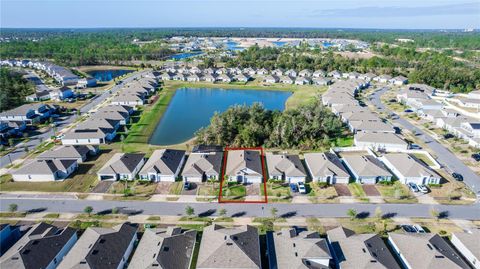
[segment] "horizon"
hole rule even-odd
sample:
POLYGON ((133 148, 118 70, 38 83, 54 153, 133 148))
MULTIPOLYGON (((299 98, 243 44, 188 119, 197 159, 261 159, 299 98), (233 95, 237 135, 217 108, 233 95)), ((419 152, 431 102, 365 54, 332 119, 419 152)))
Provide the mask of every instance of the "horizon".
POLYGON ((295 28, 322 29, 367 29, 390 30, 455 30, 480 28, 480 2, 473 0, 454 1, 450 0, 426 0, 421 2, 396 0, 385 2, 378 0, 367 0, 360 2, 352 0, 342 0, 334 2, 327 2, 312 0, 291 1, 249 0, 206 0, 202 1, 180 0, 144 0, 140 1, 84 0, 2 0, 1 19, 1 29, 85 29, 192 28, 295 28), (79 10, 75 16, 71 16, 71 10, 79 10))

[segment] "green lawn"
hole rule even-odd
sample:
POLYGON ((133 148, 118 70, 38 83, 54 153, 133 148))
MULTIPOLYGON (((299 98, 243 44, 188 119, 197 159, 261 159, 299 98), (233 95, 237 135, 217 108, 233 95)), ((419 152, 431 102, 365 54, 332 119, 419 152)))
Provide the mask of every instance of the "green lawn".
POLYGON ((391 185, 387 185, 377 184, 376 187, 377 189, 381 194, 385 201, 385 202, 390 203, 413 203, 417 202, 417 199, 413 196, 405 185, 398 181, 396 181, 391 185))
POLYGON ((169 87, 164 87, 159 94, 158 100, 152 105, 146 106, 139 120, 130 127, 129 133, 124 142, 127 144, 130 143, 142 143, 147 144, 158 123, 166 110, 176 90, 173 90, 169 87))
POLYGON ((361 185, 357 183, 351 183, 347 185, 350 191, 353 195, 353 196, 358 198, 362 198, 366 197, 366 194, 363 189, 361 185))
POLYGON ((228 200, 240 200, 245 198, 246 194, 246 190, 245 186, 241 185, 231 184, 227 184, 229 185, 224 185, 222 189, 222 198, 226 198, 228 200))
POLYGON ((169 194, 178 195, 180 195, 183 189, 183 181, 178 181, 180 182, 175 182, 171 184, 169 191, 169 194))
MULTIPOLYGON (((267 196, 284 197, 289 197, 291 196, 290 189, 288 185, 288 184, 275 183, 267 182, 267 196)), ((264 194, 264 184, 260 184, 260 195, 263 196, 264 194)))
POLYGON ((421 153, 413 153, 412 155, 429 166, 433 166, 434 164, 425 154, 421 153))

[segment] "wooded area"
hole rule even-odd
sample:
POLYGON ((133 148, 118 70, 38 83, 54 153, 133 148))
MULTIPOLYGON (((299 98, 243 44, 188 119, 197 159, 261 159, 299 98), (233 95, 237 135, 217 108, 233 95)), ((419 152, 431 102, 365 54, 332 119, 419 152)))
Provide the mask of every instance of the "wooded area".
POLYGON ((0 68, 0 111, 3 111, 17 107, 25 102, 25 97, 35 92, 35 86, 30 82, 22 77, 22 75, 17 72, 10 70, 6 68, 0 68))

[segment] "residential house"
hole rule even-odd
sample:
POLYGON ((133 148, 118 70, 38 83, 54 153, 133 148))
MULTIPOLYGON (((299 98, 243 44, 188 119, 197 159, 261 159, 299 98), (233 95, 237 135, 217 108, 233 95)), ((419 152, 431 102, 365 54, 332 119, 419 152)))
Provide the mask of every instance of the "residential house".
POLYGON ((58 269, 84 268, 120 269, 124 268, 132 252, 134 245, 137 240, 138 225, 128 223, 124 223, 110 228, 91 227, 87 228, 80 238, 63 260, 58 267, 58 269))
POLYGON ((163 149, 159 150, 155 150, 150 157, 145 165, 142 169, 139 174, 141 180, 147 180, 155 182, 174 182, 178 176, 185 160, 186 156, 185 151, 181 150, 167 149, 163 149))
POLYGON ((322 77, 317 77, 313 79, 313 84, 321 86, 325 86, 330 85, 332 84, 332 80, 328 78, 322 77))
POLYGON ((408 150, 409 144, 399 136, 393 133, 375 132, 357 132, 354 136, 354 145, 361 148, 370 148, 375 151, 397 151, 408 150))
POLYGON ((194 74, 193 74, 187 77, 187 79, 188 82, 198 82, 202 79, 198 76, 200 75, 194 74))
POLYGON ((173 80, 174 76, 174 73, 166 72, 164 74, 163 72, 160 76, 160 79, 164 81, 173 80))
POLYGON ((182 231, 182 227, 173 227, 171 226, 167 228, 146 229, 142 237, 128 266, 129 269, 146 269, 150 268, 173 269, 189 269, 191 266, 196 239, 197 232, 194 230, 182 231))
POLYGON ((223 152, 194 153, 192 152, 189 156, 184 167, 181 175, 183 180, 186 182, 203 182, 207 180, 212 180, 216 181, 220 179, 221 169, 222 164, 223 160, 223 152))
POLYGON ((15 121, 23 121, 29 124, 35 123, 39 122, 42 118, 47 118, 50 116, 50 112, 51 108, 48 105, 39 103, 40 104, 25 104, 13 109, 5 111, 0 113, 0 121, 8 121, 6 122, 15 121))
POLYGON ((389 80, 389 83, 399 86, 404 85, 408 83, 408 79, 406 77, 402 76, 397 76, 389 80))
POLYGON ((51 160, 49 159, 35 159, 30 162, 25 164, 17 170, 12 172, 12 176, 14 181, 40 182, 48 181, 61 181, 67 178, 78 168, 78 164, 76 160, 60 159, 51 160))
POLYGON ((88 158, 86 157, 98 154, 99 150, 97 146, 87 145, 65 145, 61 146, 58 146, 50 150, 44 152, 37 156, 37 159, 44 160, 73 160, 79 163, 83 163, 88 158))
POLYGON ((381 83, 387 83, 393 78, 389 75, 384 75, 386 74, 378 76, 374 78, 373 77, 373 81, 381 83))
MULTIPOLYGON (((400 267, 382 239, 378 234, 355 234, 355 232, 341 226, 334 229, 327 231, 327 238, 331 246, 331 252, 335 260, 336 268, 349 269, 400 269, 400 267)), ((423 257, 419 256, 420 260, 423 257)))
POLYGON ((290 78, 292 77, 287 76, 283 76, 279 78, 280 82, 284 84, 292 84, 294 83, 294 79, 290 78))
POLYGON ((330 268, 330 262, 332 261, 332 257, 327 240, 320 237, 319 233, 306 231, 299 232, 294 228, 283 228, 280 232, 267 232, 267 245, 272 247, 267 248, 267 252, 269 263, 269 268, 287 269, 296 268, 330 268))
POLYGON ((216 78, 218 82, 219 81, 223 82, 228 83, 232 82, 233 79, 232 79, 231 75, 227 74, 222 74, 216 78))
POLYGON ((311 84, 311 80, 307 77, 300 77, 296 79, 295 80, 295 84, 298 85, 304 85, 311 84))
POLYGON ((137 94, 124 93, 120 93, 120 94, 116 96, 111 100, 111 104, 114 105, 120 105, 133 106, 133 107, 137 106, 141 106, 145 104, 145 100, 141 95, 137 94))
POLYGON ((256 74, 261 75, 267 75, 269 73, 267 69, 263 68, 259 69, 258 69, 256 73, 256 74))
POLYGON ((197 261, 197 269, 218 269, 222 268, 251 269, 261 269, 260 244, 258 232, 256 227, 247 225, 242 227, 228 228, 215 224, 204 228, 197 261))
POLYGON ((311 77, 313 73, 311 70, 307 69, 305 69, 301 70, 298 74, 299 76, 304 77, 311 77))
POLYGON ((69 227, 61 228, 42 222, 37 224, 36 224, 11 247, 5 254, 0 257, 0 268, 18 269, 23 268, 38 268, 55 269, 77 241, 77 230, 69 227))
POLYGON ((116 153, 107 162, 97 173, 98 179, 101 180, 111 180, 115 181, 120 179, 121 180, 134 180, 141 167, 146 163, 144 158, 145 154, 141 153, 116 153))
POLYGON ((412 182, 416 184, 440 184, 441 176, 434 171, 423 164, 417 159, 413 157, 406 153, 389 153, 384 155, 380 158, 383 162, 395 175, 401 183, 406 184, 412 182))
POLYGON ((113 140, 116 135, 116 131, 114 128, 102 127, 85 127, 81 128, 77 128, 70 131, 66 133, 61 139, 63 145, 94 145, 105 144, 108 142, 113 140))
POLYGON ((2 223, 4 224, 0 224, 0 256, 1 256, 14 244, 20 239, 21 235, 19 226, 2 223))
POLYGON ((393 126, 380 120, 366 120, 362 121, 358 120, 360 121, 350 121, 349 120, 348 125, 350 129, 353 133, 364 132, 369 132, 388 133, 396 133, 396 131, 393 127, 393 126))
POLYGON ((308 153, 304 154, 305 162, 313 182, 325 182, 329 184, 334 184, 338 183, 347 184, 349 183, 350 176, 348 172, 336 154, 328 152, 323 153, 308 153))
POLYGON ((97 84, 97 80, 95 78, 91 77, 85 77, 87 78, 82 78, 78 80, 76 87, 78 89, 82 89, 89 87, 95 87, 97 84))
POLYGON ((50 93, 50 97, 53 101, 54 100, 60 101, 68 98, 72 98, 74 95, 72 89, 66 86, 63 86, 63 87, 51 91, 50 93))
POLYGON ((247 150, 229 150, 227 155, 227 159, 225 173, 226 178, 230 181, 234 181, 247 184, 250 183, 263 183, 263 173, 261 159, 262 157, 259 151, 247 150))
POLYGON ((246 75, 241 73, 236 75, 235 75, 234 79, 237 81, 242 82, 247 82, 251 79, 249 75, 246 75))
POLYGON ((280 77, 281 75, 282 77, 285 71, 284 69, 280 68, 274 70, 270 73, 273 75, 278 76, 280 77))
POLYGON ((340 79, 342 77, 342 73, 336 70, 334 70, 328 73, 329 78, 330 77, 332 77, 336 79, 340 79))
POLYGON ((267 76, 264 78, 264 82, 269 83, 277 83, 279 82, 279 78, 278 77, 273 75, 268 75, 270 76, 267 76))
POLYGON ((470 267, 455 250, 442 237, 437 234, 425 233, 388 233, 388 242, 396 255, 402 264, 404 268, 411 269, 425 269, 448 268, 462 268, 466 269, 470 267))
POLYGON ((392 175, 387 169, 383 163, 372 155, 365 155, 360 153, 356 154, 349 153, 351 154, 346 154, 342 158, 345 165, 350 172, 357 183, 366 184, 374 184, 380 181, 391 181, 392 175))
POLYGON ((355 71, 348 73, 348 78, 351 79, 358 79, 362 74, 359 73, 355 71))
POLYGON ((473 231, 463 232, 453 232, 451 236, 451 243, 466 260, 472 267, 476 269, 480 269, 480 246, 479 242, 480 234, 480 230, 476 229, 471 230, 473 231))
POLYGON ((297 72, 295 70, 291 69, 290 69, 284 72, 285 77, 286 76, 293 77, 293 78, 297 77, 297 72))
POLYGON ((51 93, 52 92, 44 90, 46 91, 37 91, 34 93, 25 97, 26 101, 29 102, 36 102, 48 100, 51 98, 51 93))
POLYGON ((97 118, 118 121, 120 125, 126 125, 130 122, 130 116, 131 115, 126 112, 121 112, 117 110, 113 110, 101 109, 100 110, 95 113, 94 113, 92 117, 97 118))
POLYGON ((317 71, 313 72, 312 76, 315 78, 325 77, 326 76, 326 72, 323 70, 315 70, 317 71))
POLYGON ((443 104, 435 100, 431 99, 414 99, 410 101, 409 105, 412 110, 416 112, 420 112, 426 110, 439 110, 443 108, 443 104))
POLYGON ((266 153, 266 159, 269 178, 275 180, 281 180, 286 182, 291 183, 305 182, 307 174, 300 159, 298 155, 278 154, 266 153))
POLYGON ((204 76, 203 79, 204 81, 214 83, 217 79, 215 78, 217 77, 212 74, 208 74, 204 76))
POLYGON ((474 90, 476 91, 472 91, 467 94, 468 98, 475 99, 480 99, 480 90, 474 90))
POLYGON ((377 75, 373 73, 364 73, 366 74, 361 74, 358 78, 369 82, 373 80, 373 77, 374 79, 377 75))

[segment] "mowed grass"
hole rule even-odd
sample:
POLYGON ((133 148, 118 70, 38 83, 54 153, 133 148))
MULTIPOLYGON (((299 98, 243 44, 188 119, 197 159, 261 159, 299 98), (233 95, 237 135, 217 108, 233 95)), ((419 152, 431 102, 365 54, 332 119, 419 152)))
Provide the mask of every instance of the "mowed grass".
POLYGON ((293 93, 287 100, 285 105, 286 109, 291 109, 296 108, 302 105, 315 102, 321 94, 325 92, 326 91, 328 87, 324 86, 323 87, 307 86, 303 86, 303 87, 295 89, 293 93))
POLYGON ((124 141, 126 144, 131 143, 142 143, 147 144, 158 123, 166 110, 175 92, 175 91, 168 87, 164 87, 160 92, 157 101, 152 105, 145 106, 145 108, 138 122, 134 123, 129 131, 128 135, 124 141))

